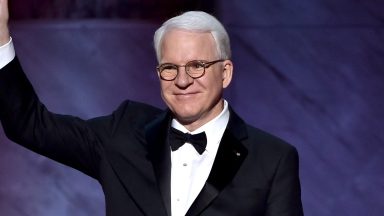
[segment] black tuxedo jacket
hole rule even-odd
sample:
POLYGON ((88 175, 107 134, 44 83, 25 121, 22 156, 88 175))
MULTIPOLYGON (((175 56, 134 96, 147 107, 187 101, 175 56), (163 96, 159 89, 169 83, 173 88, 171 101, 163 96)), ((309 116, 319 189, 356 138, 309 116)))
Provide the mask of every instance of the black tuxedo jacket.
MULTIPOLYGON (((5 132, 10 139, 36 152, 81 171, 99 181, 105 194, 106 206, 106 214, 110 216, 131 215, 141 215, 162 216, 171 215, 170 190, 170 172, 171 168, 170 149, 167 139, 168 131, 170 127, 171 113, 148 105, 127 100, 111 115, 88 120, 83 120, 75 117, 51 113, 41 104, 32 87, 23 72, 16 58, 0 71, 0 118, 5 132)), ((226 216, 266 215, 271 216, 297 216, 302 214, 298 168, 298 156, 295 148, 279 139, 248 125, 230 108, 230 119, 219 148, 212 170, 204 187, 188 211, 187 215, 226 216)))

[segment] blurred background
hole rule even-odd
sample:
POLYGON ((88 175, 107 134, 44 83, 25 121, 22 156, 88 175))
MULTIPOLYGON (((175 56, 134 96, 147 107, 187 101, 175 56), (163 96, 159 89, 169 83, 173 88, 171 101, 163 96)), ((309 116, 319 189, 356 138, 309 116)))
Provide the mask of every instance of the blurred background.
MULTIPOLYGON (((10 25, 18 57, 41 99, 51 111, 79 116, 86 119, 111 113, 123 100, 129 98, 165 108, 161 100, 155 68, 157 64, 152 46, 152 36, 157 27, 168 18, 188 10, 202 10, 217 16, 226 27, 231 37, 235 70, 235 77, 225 97, 237 112, 252 125, 282 138, 294 145, 299 150, 302 194, 305 215, 318 216, 346 215, 350 216, 381 215, 384 210, 384 28, 384 1, 376 0, 257 0, 217 1, 167 0, 10 0, 11 21, 10 25)), ((28 216, 105 215, 103 191, 96 181, 79 172, 31 152, 11 142, 0 131, 0 214, 10 216, 28 216)))

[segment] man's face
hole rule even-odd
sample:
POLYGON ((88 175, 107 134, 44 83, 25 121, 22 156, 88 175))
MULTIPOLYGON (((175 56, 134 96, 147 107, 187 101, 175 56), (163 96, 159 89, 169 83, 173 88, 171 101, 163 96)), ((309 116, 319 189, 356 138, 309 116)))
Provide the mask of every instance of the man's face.
MULTIPOLYGON (((206 123, 218 115, 222 110, 223 106, 222 95, 223 89, 229 85, 232 75, 232 63, 229 59, 224 61, 216 63, 205 69, 205 75, 199 78, 194 79, 187 74, 184 67, 179 67, 179 72, 176 78, 171 81, 160 80, 162 98, 178 120, 189 130, 194 130, 206 123)), ((193 60, 202 60, 207 62, 211 61, 218 60, 216 48, 214 40, 210 33, 205 33, 182 30, 171 30, 164 36, 162 44, 160 64, 167 63, 172 63, 178 65, 184 65, 193 60)))

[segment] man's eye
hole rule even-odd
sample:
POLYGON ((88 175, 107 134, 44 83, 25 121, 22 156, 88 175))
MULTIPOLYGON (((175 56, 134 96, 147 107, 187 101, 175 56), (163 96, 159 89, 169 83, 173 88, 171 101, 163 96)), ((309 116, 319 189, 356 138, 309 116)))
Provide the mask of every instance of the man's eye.
POLYGON ((177 69, 177 67, 173 65, 165 65, 161 67, 161 69, 162 71, 167 70, 173 70, 177 69))
POLYGON ((190 65, 191 68, 196 69, 203 69, 204 67, 204 63, 202 62, 192 62, 190 65))

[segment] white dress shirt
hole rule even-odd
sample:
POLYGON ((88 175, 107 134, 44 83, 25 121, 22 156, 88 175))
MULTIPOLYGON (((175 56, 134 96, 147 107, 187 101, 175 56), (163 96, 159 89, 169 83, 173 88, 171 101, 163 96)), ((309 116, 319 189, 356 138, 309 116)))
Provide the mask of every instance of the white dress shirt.
POLYGON ((224 109, 218 116, 201 127, 192 132, 188 130, 175 119, 172 120, 172 127, 173 127, 185 133, 187 132, 192 134, 196 134, 201 132, 205 132, 207 137, 207 146, 205 151, 200 155, 191 144, 186 143, 177 150, 172 152, 171 153, 171 160, 172 164, 171 173, 171 196, 172 216, 184 216, 200 192, 208 178, 214 162, 219 146, 222 137, 229 120, 228 102, 224 100, 224 109))
POLYGON ((8 63, 12 61, 15 56, 15 51, 13 45, 12 38, 10 38, 10 41, 6 44, 2 46, 0 46, 0 69, 7 65, 8 63))

